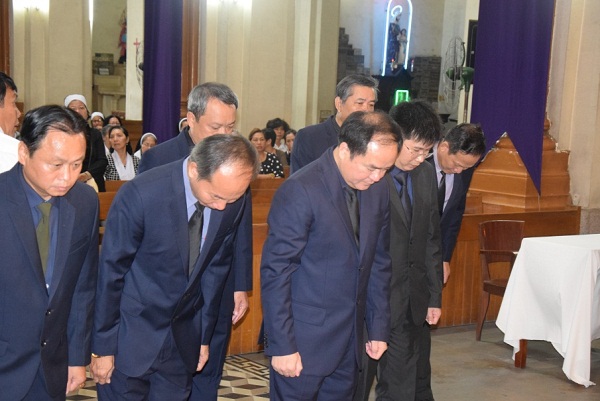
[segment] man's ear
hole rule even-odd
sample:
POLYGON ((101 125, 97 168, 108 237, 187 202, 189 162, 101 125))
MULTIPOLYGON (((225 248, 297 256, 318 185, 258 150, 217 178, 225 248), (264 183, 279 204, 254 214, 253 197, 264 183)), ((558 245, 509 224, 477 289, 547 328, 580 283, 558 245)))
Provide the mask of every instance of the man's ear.
POLYGON ((26 161, 30 156, 29 150, 25 144, 24 142, 20 141, 18 145, 18 160, 23 166, 26 162, 26 161))
POLYGON ((340 97, 338 96, 337 95, 334 101, 334 104, 337 112, 340 112, 341 107, 343 103, 340 97))

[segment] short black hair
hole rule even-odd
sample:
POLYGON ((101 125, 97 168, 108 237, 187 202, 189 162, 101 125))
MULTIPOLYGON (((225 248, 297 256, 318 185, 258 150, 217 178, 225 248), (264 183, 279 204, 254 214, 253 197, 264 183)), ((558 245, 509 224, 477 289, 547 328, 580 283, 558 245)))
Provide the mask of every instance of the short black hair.
POLYGON ((283 131, 288 131, 290 128, 288 123, 284 120, 278 117, 267 122, 266 127, 267 128, 275 129, 281 127, 285 130, 283 131))
POLYGON ((370 76, 359 74, 353 74, 345 77, 337 84, 336 89, 336 97, 339 97, 343 104, 353 93, 353 88, 356 84, 356 86, 362 86, 372 88, 374 88, 376 100, 378 93, 378 81, 370 76))
POLYGON ((440 140, 443 130, 441 119, 430 103, 423 100, 415 100, 408 102, 403 102, 393 107, 389 113, 395 122, 399 124, 402 129, 403 135, 403 140, 413 140, 421 142, 425 144, 432 145, 440 140))
POLYGON ((189 159, 197 165, 198 180, 206 180, 210 181, 214 173, 222 166, 231 165, 247 167, 252 169, 252 177, 255 178, 260 170, 260 164, 256 150, 249 140, 239 135, 223 134, 216 134, 206 138, 194 146, 189 159))
POLYGON ((295 137, 297 133, 297 131, 293 129, 290 129, 286 131, 284 135, 284 140, 286 140, 287 136, 291 134, 293 134, 295 137))
POLYGON ((4 101, 6 94, 7 90, 10 89, 14 91, 15 92, 17 92, 17 88, 12 78, 5 73, 1 71, 0 72, 0 106, 4 107, 4 101))
POLYGON ((399 148, 402 140, 402 134, 400 126, 386 113, 378 111, 368 112, 362 111, 358 111, 349 115, 342 125, 339 137, 339 143, 345 142, 348 146, 351 156, 366 154, 368 145, 375 135, 385 136, 377 139, 377 141, 384 144, 393 143, 399 148))
POLYGON ((479 125, 467 123, 462 123, 454 127, 447 132, 442 140, 449 144, 449 154, 455 154, 459 152, 470 155, 480 156, 485 152, 486 148, 484 133, 479 125))
POLYGON ((271 146, 275 146, 276 144, 276 134, 273 128, 264 128, 262 131, 266 141, 271 141, 271 146))
POLYGON ((83 135, 85 137, 88 126, 85 120, 77 113, 69 108, 56 105, 47 105, 33 109, 26 113, 21 127, 20 136, 21 141, 26 145, 31 156, 38 148, 50 130, 57 130, 70 135, 83 135))

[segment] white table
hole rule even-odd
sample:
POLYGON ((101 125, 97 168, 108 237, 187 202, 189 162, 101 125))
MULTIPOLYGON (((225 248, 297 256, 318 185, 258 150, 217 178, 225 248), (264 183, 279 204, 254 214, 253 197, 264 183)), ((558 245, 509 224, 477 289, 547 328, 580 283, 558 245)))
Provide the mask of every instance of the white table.
POLYGON ((600 271, 600 234, 586 235, 524 238, 512 270, 499 312, 496 324, 505 333, 504 342, 514 347, 513 357, 519 350, 519 339, 550 341, 564 359, 563 370, 569 379, 587 387, 595 384, 590 380, 591 341, 600 337, 600 281, 598 276, 600 271))

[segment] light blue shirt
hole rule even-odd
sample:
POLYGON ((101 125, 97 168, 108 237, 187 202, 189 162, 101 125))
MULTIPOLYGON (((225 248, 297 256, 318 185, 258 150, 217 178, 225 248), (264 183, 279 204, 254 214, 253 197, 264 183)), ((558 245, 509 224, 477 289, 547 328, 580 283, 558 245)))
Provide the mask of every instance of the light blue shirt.
MULTIPOLYGON (((196 210, 195 204, 198 200, 193 194, 191 189, 190 180, 188 175, 187 168, 189 160, 188 156, 183 162, 182 166, 183 172, 183 179, 186 201, 187 214, 188 222, 193 214, 196 210)), ((201 248, 203 245, 207 234, 209 223, 210 223, 211 209, 205 206, 203 213, 203 225, 201 243, 201 248)))

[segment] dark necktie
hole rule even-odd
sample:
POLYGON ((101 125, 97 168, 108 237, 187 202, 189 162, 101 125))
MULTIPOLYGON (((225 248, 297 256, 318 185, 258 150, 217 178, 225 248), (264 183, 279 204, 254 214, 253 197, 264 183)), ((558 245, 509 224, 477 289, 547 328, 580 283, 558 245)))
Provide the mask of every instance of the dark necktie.
POLYGON ((408 173, 404 171, 399 171, 401 172, 396 173, 394 177, 401 184, 401 188, 399 194, 405 212, 408 225, 409 226, 411 225, 412 213, 412 206, 408 189, 407 183, 408 173))
POLYGON ((195 204, 196 210, 191 217, 188 223, 189 237, 189 267, 188 276, 191 276, 197 259, 200 253, 203 223, 203 212, 204 206, 200 205, 197 201, 195 204))
POLYGON ((42 215, 36 228, 36 235, 41 262, 43 271, 45 276, 46 271, 49 248, 50 240, 50 217, 51 203, 47 202, 41 202, 37 207, 42 215))
POLYGON ((346 186, 344 187, 346 200, 347 205, 352 226, 355 237, 356 243, 359 244, 359 221, 360 223, 359 205, 357 195, 357 190, 346 186))
POLYGON ((442 171, 440 171, 441 175, 441 177, 438 188, 438 195, 437 193, 438 201, 438 205, 440 216, 441 216, 443 212, 443 208, 445 200, 446 192, 446 183, 445 178, 446 174, 442 171))

